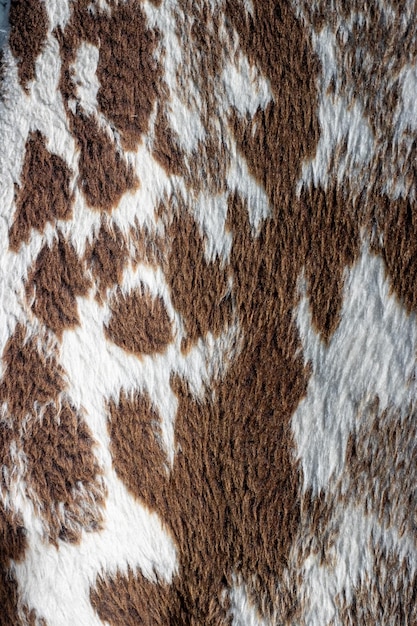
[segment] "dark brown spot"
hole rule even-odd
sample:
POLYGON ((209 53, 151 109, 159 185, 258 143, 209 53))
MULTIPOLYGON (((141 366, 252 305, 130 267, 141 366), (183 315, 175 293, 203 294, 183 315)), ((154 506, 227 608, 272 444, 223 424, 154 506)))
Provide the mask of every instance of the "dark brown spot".
POLYGON ((87 425, 71 406, 64 404, 58 413, 54 405, 48 405, 42 417, 33 420, 29 423, 24 442, 24 451, 28 460, 27 486, 30 495, 40 507, 41 513, 47 524, 49 540, 55 543, 59 539, 70 542, 76 542, 80 539, 82 530, 95 531, 102 527, 102 511, 100 507, 104 504, 104 491, 100 481, 100 471, 93 451, 94 441, 87 425))
POLYGON ((18 63, 18 75, 21 84, 26 90, 29 82, 35 78, 35 63, 38 56, 41 52, 46 40, 48 27, 48 22, 45 4, 42 0, 12 0, 9 13, 10 32, 9 37, 9 44, 12 52, 18 63))
POLYGON ((18 324, 12 337, 8 340, 3 355, 3 360, 5 371, 0 388, 0 397, 2 402, 7 402, 9 414, 18 420, 22 420, 26 415, 33 412, 35 403, 43 404, 51 400, 56 401, 60 392, 64 389, 63 371, 53 356, 47 358, 40 353, 34 340, 24 341, 25 333, 23 326, 18 324))
POLYGON ((130 490, 150 507, 155 508, 158 501, 155 495, 159 496, 163 487, 167 482, 168 476, 166 468, 167 458, 162 446, 162 437, 159 415, 151 405, 148 396, 136 394, 132 397, 122 393, 117 404, 111 401, 109 409, 110 417, 109 430, 111 441, 110 447, 114 465, 119 476, 130 490))
POLYGON ((79 169, 79 186, 88 203, 93 209, 110 212, 116 207, 120 199, 126 192, 136 190, 140 185, 132 166, 128 164, 123 156, 118 152, 114 143, 106 132, 100 128, 94 118, 85 116, 80 113, 76 116, 72 116, 72 127, 80 150, 79 169))
POLYGON ((92 272, 97 290, 96 297, 99 301, 103 299, 108 288, 115 284, 120 284, 123 274, 123 270, 128 262, 129 256, 128 242, 116 225, 110 226, 103 223, 97 236, 91 244, 87 245, 84 260, 92 272))
POLYGON ((170 620, 171 606, 171 596, 169 586, 163 582, 152 582, 148 580, 138 571, 134 572, 129 568, 126 576, 118 573, 114 576, 107 578, 99 577, 90 592, 90 599, 101 620, 105 621, 113 626, 163 626, 175 623, 170 620))
POLYGON ((73 197, 69 189, 70 181, 70 172, 62 159, 58 156, 50 153, 46 148, 45 140, 40 131, 30 133, 26 146, 26 152, 21 177, 21 185, 17 188, 16 201, 16 213, 13 224, 9 232, 9 245, 12 250, 18 251, 22 242, 27 243, 29 240, 31 229, 43 232, 48 222, 54 223, 56 219, 69 220, 72 216, 72 203, 73 197))
POLYGON ((29 301, 34 300, 31 306, 33 312, 46 326, 54 331, 58 338, 62 338, 62 334, 65 329, 73 328, 79 324, 78 307, 76 297, 86 295, 91 285, 85 274, 83 264, 78 257, 73 247, 61 237, 50 247, 46 244, 39 254, 34 268, 29 275, 26 288, 26 294, 29 301))
POLYGON ((112 315, 106 329, 106 336, 120 347, 139 356, 163 352, 173 338, 172 324, 165 307, 163 300, 159 297, 154 297, 145 289, 138 289, 126 296, 119 291, 110 304, 112 315))

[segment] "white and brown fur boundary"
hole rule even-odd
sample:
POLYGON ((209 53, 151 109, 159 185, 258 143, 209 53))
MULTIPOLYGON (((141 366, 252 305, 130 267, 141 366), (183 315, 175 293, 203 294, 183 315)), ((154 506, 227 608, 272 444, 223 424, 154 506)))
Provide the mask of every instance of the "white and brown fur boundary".
POLYGON ((417 623, 417 167, 417 5, 415 0, 127 0, 11 0, 5 11, 0 68, 0 350, 2 354, 0 392, 0 626, 224 626, 378 626, 417 623))

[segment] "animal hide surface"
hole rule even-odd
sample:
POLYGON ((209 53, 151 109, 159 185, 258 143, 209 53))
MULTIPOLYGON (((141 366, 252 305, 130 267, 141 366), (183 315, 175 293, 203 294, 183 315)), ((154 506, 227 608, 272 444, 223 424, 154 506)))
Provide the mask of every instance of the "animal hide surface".
POLYGON ((417 12, 416 0, 3 0, 0 39, 0 626, 410 626, 417 625, 417 12))

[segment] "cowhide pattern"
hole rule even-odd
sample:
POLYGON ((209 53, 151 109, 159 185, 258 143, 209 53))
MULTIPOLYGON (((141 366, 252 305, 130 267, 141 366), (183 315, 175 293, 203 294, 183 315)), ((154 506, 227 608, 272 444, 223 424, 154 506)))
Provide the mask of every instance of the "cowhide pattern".
POLYGON ((0 626, 414 626, 417 619, 417 1, 413 0, 13 0, 2 0, 0 114, 0 608, 0 626))

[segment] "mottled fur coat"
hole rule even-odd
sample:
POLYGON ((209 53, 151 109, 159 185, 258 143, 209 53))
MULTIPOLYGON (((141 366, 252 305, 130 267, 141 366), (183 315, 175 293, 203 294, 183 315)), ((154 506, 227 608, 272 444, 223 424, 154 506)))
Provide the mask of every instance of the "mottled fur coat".
POLYGON ((417 8, 413 0, 13 0, 5 3, 1 32, 0 143, 0 622, 1 626, 414 626, 417 622, 417 8))

